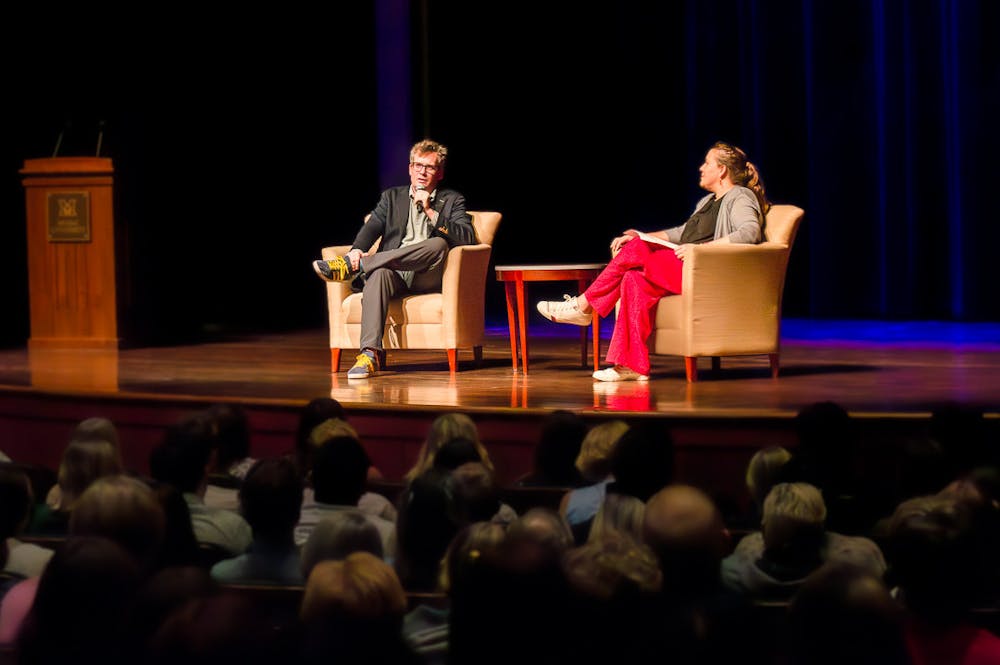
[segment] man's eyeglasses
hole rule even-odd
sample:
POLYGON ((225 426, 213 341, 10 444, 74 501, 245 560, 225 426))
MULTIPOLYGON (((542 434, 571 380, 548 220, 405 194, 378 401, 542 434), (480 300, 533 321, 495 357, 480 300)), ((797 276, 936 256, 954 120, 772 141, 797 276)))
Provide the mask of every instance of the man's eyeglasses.
POLYGON ((440 167, 437 165, 435 165, 413 162, 409 164, 418 172, 436 173, 440 167))

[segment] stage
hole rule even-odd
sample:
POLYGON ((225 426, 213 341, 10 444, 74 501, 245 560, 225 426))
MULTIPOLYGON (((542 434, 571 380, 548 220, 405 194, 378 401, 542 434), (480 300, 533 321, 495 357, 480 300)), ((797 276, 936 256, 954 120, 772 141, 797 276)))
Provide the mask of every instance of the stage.
MULTIPOLYGON (((1000 324, 905 324, 788 320, 783 325, 780 378, 772 380, 766 357, 724 358, 718 372, 703 358, 697 383, 687 383, 681 357, 656 356, 650 382, 601 383, 591 380, 592 360, 581 367, 579 328, 542 322, 531 325, 529 375, 513 371, 507 325, 489 325, 481 364, 476 366, 470 349, 459 350, 459 371, 451 376, 444 351, 389 351, 387 368, 371 380, 347 381, 345 373, 354 355, 346 352, 339 375, 331 375, 326 329, 235 336, 195 344, 100 351, 31 353, 25 348, 0 350, 0 450, 17 460, 55 466, 72 425, 86 417, 104 414, 120 427, 127 465, 142 472, 164 428, 183 414, 214 402, 235 402, 245 407, 251 419, 255 455, 277 454, 289 450, 298 410, 314 397, 330 396, 343 403, 385 477, 397 480, 412 461, 432 418, 451 409, 471 414, 493 454, 501 481, 509 483, 528 470, 543 418, 556 409, 573 410, 592 423, 604 418, 655 419, 670 431, 677 451, 679 477, 721 490, 738 485, 746 459, 763 444, 795 445, 791 421, 797 411, 811 402, 831 400, 844 406, 859 424, 859 438, 867 445, 882 445, 922 435, 931 410, 954 401, 983 409, 994 428, 1000 419, 1000 324)), ((610 321, 602 329, 602 351, 607 349, 610 321)))

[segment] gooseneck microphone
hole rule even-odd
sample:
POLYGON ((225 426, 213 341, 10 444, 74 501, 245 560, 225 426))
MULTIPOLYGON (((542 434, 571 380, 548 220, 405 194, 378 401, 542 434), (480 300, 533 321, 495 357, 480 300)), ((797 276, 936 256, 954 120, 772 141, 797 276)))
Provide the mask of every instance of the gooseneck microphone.
POLYGON ((59 132, 52 155, 53 158, 57 157, 66 132, 72 125, 72 119, 67 119, 64 124, 63 128, 59 132))

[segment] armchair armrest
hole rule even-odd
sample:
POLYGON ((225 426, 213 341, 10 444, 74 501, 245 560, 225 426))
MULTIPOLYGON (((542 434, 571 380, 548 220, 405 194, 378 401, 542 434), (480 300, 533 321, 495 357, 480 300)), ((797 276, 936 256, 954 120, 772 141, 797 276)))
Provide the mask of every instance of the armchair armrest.
POLYGON ((463 319, 469 327, 459 333, 465 339, 455 340, 456 344, 478 343, 484 333, 485 323, 485 298, 486 281, 491 253, 491 245, 481 244, 454 247, 449 251, 442 280, 442 321, 444 329, 455 329, 459 311, 463 311, 463 319))
POLYGON ((685 261, 683 277, 682 306, 684 319, 691 325, 690 338, 704 340, 738 331, 747 339, 777 339, 784 281, 790 247, 782 244, 766 242, 757 245, 723 244, 696 246, 685 261))

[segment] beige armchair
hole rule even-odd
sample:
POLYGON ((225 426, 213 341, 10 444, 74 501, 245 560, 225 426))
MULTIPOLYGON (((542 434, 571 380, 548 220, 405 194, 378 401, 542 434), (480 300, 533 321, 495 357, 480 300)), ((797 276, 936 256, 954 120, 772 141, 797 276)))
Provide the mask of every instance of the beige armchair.
POLYGON ((721 356, 752 355, 769 355, 772 376, 777 377, 779 369, 780 327, 783 289, 790 250, 805 211, 792 205, 773 205, 767 212, 764 229, 765 241, 757 245, 733 244, 697 245, 686 259, 683 268, 683 294, 661 298, 655 309, 653 329, 649 342, 651 354, 684 356, 687 381, 697 381, 697 357, 712 356, 713 369, 719 369, 721 356))
MULTIPOLYGON (((485 288, 493 240, 502 216, 497 212, 470 212, 479 244, 454 247, 450 250, 446 261, 441 292, 405 296, 391 302, 387 316, 383 344, 385 349, 443 349, 447 351, 450 373, 457 370, 457 349, 472 347, 476 361, 481 361, 485 324, 485 288)), ((331 368, 334 373, 338 372, 342 349, 357 349, 360 342, 362 293, 352 292, 349 282, 328 282, 327 287, 330 329, 331 368)), ((322 248, 322 258, 329 259, 348 252, 351 246, 334 246, 322 248)))

